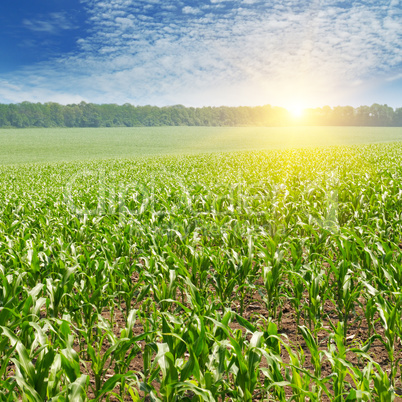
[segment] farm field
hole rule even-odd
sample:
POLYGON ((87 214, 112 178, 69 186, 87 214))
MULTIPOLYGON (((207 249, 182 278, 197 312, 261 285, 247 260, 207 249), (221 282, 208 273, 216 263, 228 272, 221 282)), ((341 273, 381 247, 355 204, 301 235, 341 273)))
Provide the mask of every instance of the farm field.
MULTIPOLYGON (((397 401, 401 393, 402 283, 402 143, 343 145, 358 142, 390 141, 401 135, 400 129, 354 129, 354 135, 333 136, 334 146, 313 147, 293 133, 286 149, 280 149, 279 140, 267 139, 264 129, 244 143, 246 128, 235 133, 225 129, 218 146, 206 139, 202 128, 189 142, 182 143, 183 130, 170 143, 164 138, 160 149, 150 147, 146 153, 175 153, 203 138, 194 155, 164 155, 126 159, 113 157, 118 148, 108 149, 106 130, 89 131, 79 147, 79 129, 75 133, 76 142, 66 151, 46 149, 30 164, 23 163, 30 150, 18 152, 17 137, 27 135, 35 148, 41 131, 3 131, 0 137, 7 150, 15 146, 15 159, 2 153, 0 204, 0 401, 295 401, 397 401), (279 149, 206 153, 215 146, 214 151, 268 146, 279 149), (96 132, 102 139, 98 148, 90 145, 96 132)), ((120 131, 127 154, 141 152, 127 145, 130 129, 120 131)), ((318 130, 314 133, 316 144, 321 144, 318 130)), ((50 129, 40 141, 50 140, 50 129)))
POLYGON ((113 158, 128 158, 140 156, 171 155, 253 150, 282 149, 319 146, 364 144, 382 142, 402 141, 402 129, 385 127, 247 127, 240 128, 198 127, 153 127, 149 128, 137 127, 135 128, 88 128, 6 129, 0 130, 0 164, 7 164, 41 162, 54 162, 113 158))

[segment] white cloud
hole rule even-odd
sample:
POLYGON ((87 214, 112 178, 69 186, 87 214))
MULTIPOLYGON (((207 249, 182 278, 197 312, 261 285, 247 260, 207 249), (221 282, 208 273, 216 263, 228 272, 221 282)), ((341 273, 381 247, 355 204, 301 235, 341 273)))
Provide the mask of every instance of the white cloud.
POLYGON ((182 10, 183 13, 186 14, 198 14, 202 12, 201 10, 193 7, 187 6, 185 6, 182 10))
MULTIPOLYGON (((212 104, 282 104, 292 97, 304 97, 309 102, 328 103, 348 94, 375 78, 397 76, 402 66, 402 23, 398 4, 381 1, 338 2, 333 0, 323 5, 321 1, 315 0, 307 6, 297 0, 276 0, 270 4, 256 0, 201 0, 195 7, 195 2, 166 0, 162 3, 157 0, 114 0, 109 2, 94 0, 84 0, 92 26, 87 36, 77 40, 81 52, 62 56, 55 60, 34 66, 7 78, 9 83, 22 82, 21 96, 28 96, 30 88, 39 88, 34 97, 63 93, 101 103, 109 102, 160 105, 178 103, 193 105, 212 104)), ((27 25, 52 32, 52 27, 38 22, 27 25)), ((0 94, 6 100, 10 93, 3 90, 0 94)))

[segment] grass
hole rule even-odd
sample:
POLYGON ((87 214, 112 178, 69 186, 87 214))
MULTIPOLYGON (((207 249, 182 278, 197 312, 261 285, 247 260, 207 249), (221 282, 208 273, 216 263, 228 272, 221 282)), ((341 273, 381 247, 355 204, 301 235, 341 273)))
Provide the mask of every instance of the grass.
POLYGON ((313 146, 346 145, 398 141, 402 141, 402 128, 354 127, 315 127, 245 128, 189 127, 160 127, 158 128, 128 128, 32 129, 12 129, 0 130, 0 164, 67 161, 112 158, 128 158, 142 156, 203 153, 218 152, 309 147, 313 146))

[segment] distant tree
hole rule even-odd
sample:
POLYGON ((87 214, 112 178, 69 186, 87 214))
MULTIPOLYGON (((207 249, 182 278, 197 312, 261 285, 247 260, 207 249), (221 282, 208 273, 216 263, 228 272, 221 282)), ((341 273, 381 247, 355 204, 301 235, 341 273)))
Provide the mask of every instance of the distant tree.
POLYGON ((97 105, 90 103, 81 102, 79 105, 82 111, 81 124, 79 124, 83 127, 100 127, 101 125, 101 116, 97 109, 97 105))
POLYGON ((10 123, 7 117, 8 107, 8 105, 2 104, 0 104, 0 127, 7 127, 11 124, 10 123))
POLYGON ((23 102, 19 104, 0 105, 0 127, 76 127, 157 126, 175 125, 200 126, 282 126, 291 124, 320 125, 402 126, 402 108, 394 109, 386 105, 375 104, 356 108, 345 106, 315 108, 307 109, 302 120, 295 121, 286 109, 267 105, 255 107, 216 107, 188 108, 182 105, 175 105, 162 108, 150 105, 142 106, 134 106, 127 103, 120 106, 116 104, 96 104, 83 102, 64 106, 53 102, 43 104, 37 103, 23 102))
POLYGON ((80 124, 82 117, 82 111, 78 105, 68 105, 67 106, 63 108, 64 123, 66 127, 78 127, 80 124))
POLYGON ((356 109, 356 124, 359 125, 363 126, 367 126, 371 125, 372 117, 369 106, 361 106, 356 109))
POLYGON ((63 108, 64 107, 59 104, 52 102, 48 102, 50 103, 45 103, 44 107, 45 106, 47 110, 47 118, 50 124, 50 126, 55 127, 60 127, 65 126, 64 114, 63 113, 63 108))
POLYGON ((393 125, 396 126, 402 126, 402 108, 397 108, 394 113, 393 121, 393 125))
POLYGON ((393 114, 394 112, 392 108, 387 105, 381 105, 374 103, 370 108, 370 116, 372 121, 374 125, 379 126, 388 126, 392 125, 393 118, 393 114))

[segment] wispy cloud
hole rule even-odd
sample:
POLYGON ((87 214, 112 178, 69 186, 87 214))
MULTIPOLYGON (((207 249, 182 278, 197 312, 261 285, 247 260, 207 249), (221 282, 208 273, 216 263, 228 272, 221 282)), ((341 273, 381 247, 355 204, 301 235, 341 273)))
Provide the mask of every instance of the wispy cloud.
MULTIPOLYGON (((372 80, 385 80, 390 76, 397 76, 402 66, 402 23, 400 2, 396 0, 342 2, 333 0, 304 2, 293 0, 277 0, 270 2, 255 0, 203 0, 199 1, 147 0, 82 0, 88 12, 91 25, 88 35, 78 40, 79 51, 22 71, 18 78, 26 88, 40 87, 51 93, 63 93, 97 102, 131 102, 135 104, 162 104, 182 103, 190 105, 215 104, 285 104, 288 98, 297 97, 311 103, 336 103, 353 91, 360 90, 372 80)), ((58 29, 70 29, 67 20, 63 26, 61 15, 57 24, 44 21, 27 21, 25 25, 28 29, 53 33, 58 29)), ((0 88, 0 96, 5 97, 4 91, 0 88)), ((7 79, 12 84, 14 76, 7 79)))
POLYGON ((24 19, 22 22, 23 26, 28 29, 35 32, 50 34, 56 34, 64 30, 68 30, 75 29, 76 27, 64 12, 55 12, 49 14, 49 15, 34 19, 24 19))

